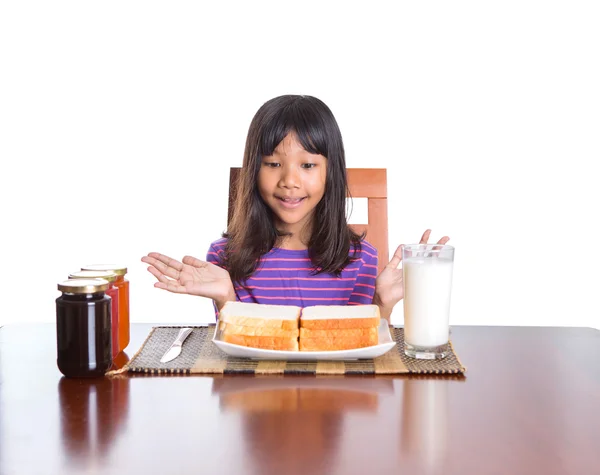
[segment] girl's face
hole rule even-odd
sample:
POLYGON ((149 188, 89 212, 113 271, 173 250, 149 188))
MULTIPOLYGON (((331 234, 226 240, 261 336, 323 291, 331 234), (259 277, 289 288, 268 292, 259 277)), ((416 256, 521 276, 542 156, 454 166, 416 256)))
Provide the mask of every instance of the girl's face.
POLYGON ((311 223, 317 205, 323 197, 325 191, 327 164, 327 159, 322 155, 311 154, 304 149, 292 131, 278 145, 271 156, 263 156, 258 178, 258 186, 261 197, 273 212, 276 220, 275 224, 278 229, 295 234, 299 233, 304 226, 311 223))

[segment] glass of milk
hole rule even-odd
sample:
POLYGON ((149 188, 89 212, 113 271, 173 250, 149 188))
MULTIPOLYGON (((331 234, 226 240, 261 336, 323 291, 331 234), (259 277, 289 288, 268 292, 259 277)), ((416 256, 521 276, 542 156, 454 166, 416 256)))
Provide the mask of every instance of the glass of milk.
POLYGON ((421 359, 441 359, 449 354, 449 320, 454 254, 454 247, 446 245, 432 244, 406 244, 403 249, 404 311, 404 326, 405 354, 410 357, 421 359))

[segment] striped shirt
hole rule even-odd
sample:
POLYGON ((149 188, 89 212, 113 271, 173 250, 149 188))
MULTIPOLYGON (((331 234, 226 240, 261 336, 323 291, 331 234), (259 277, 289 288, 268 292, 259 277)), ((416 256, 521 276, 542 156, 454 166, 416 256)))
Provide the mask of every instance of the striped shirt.
MULTIPOLYGON (((356 259, 346 266, 339 277, 329 273, 311 274, 314 269, 308 254, 308 250, 291 250, 274 248, 260 258, 259 265, 254 273, 246 282, 245 286, 234 284, 237 300, 243 302, 282 305, 293 305, 303 307, 318 305, 345 305, 372 304, 378 263, 377 250, 364 239, 361 243, 361 252, 356 255, 356 259)), ((226 237, 212 243, 207 254, 207 261, 222 267, 226 237)), ((349 254, 352 258, 353 248, 349 254)))

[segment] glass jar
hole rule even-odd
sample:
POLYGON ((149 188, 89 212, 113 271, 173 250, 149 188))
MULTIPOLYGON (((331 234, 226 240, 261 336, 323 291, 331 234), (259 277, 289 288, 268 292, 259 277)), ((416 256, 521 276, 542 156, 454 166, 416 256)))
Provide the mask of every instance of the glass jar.
POLYGON ((111 298, 105 294, 109 286, 108 281, 101 279, 72 279, 58 283, 58 290, 62 292, 61 296, 56 299, 57 357, 57 364, 60 371, 67 377, 96 377, 103 376, 112 364, 111 298))
POLYGON ((130 339, 130 326, 129 303, 129 282, 125 277, 127 272, 127 268, 123 266, 107 264, 95 264, 82 267, 81 270, 110 271, 117 275, 114 285, 117 287, 119 295, 119 347, 122 351, 128 346, 130 339))
POLYGON ((80 271, 69 274, 69 279, 83 279, 98 278, 106 280, 109 282, 109 286, 105 293, 111 298, 111 314, 112 342, 112 352, 113 360, 115 359, 116 355, 124 349, 120 347, 119 336, 119 293, 117 288, 114 284, 118 276, 114 272, 108 271, 80 271))

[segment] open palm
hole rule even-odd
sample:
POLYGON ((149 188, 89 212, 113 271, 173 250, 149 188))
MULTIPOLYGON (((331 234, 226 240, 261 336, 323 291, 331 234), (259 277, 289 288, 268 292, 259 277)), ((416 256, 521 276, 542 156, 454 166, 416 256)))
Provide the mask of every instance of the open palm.
MULTIPOLYGON (((380 304, 385 307, 391 308, 404 297, 403 272, 399 266, 402 260, 402 251, 403 245, 399 245, 390 261, 376 279, 376 293, 380 304)), ((430 237, 431 230, 427 229, 423 234, 419 243, 426 245, 430 237)), ((444 236, 436 243, 442 245, 446 244, 449 240, 449 236, 444 236)))
POLYGON ((152 252, 140 260, 150 265, 147 270, 159 280, 153 286, 172 292, 200 296, 220 301, 234 289, 228 272, 224 269, 215 265, 190 256, 185 256, 181 262, 159 253, 152 252))

